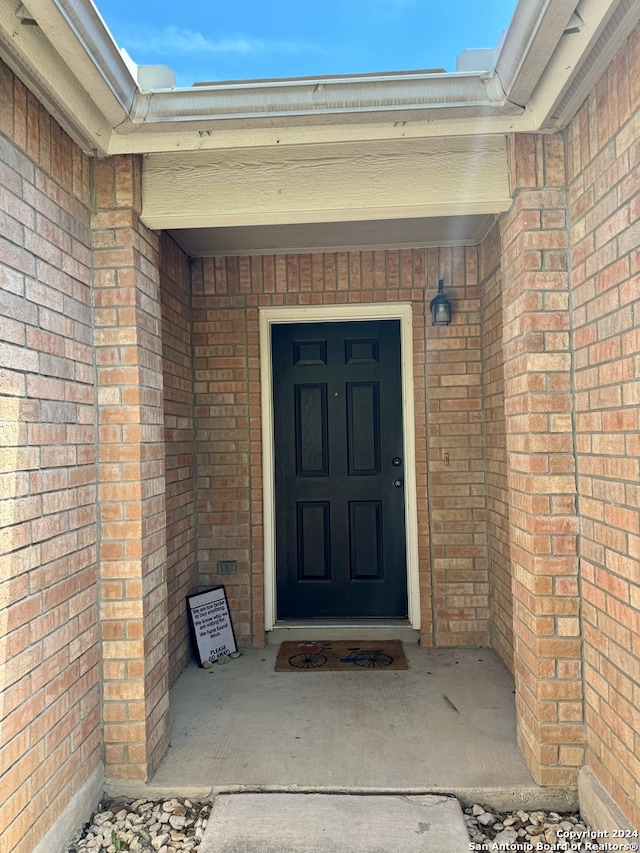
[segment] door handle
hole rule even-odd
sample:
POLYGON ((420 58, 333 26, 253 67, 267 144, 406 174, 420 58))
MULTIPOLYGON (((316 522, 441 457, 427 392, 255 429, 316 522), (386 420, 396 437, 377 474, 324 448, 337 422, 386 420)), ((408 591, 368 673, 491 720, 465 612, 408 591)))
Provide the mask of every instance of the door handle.
POLYGON ((395 479, 393 482, 394 487, 399 488, 403 485, 403 481, 400 479, 395 479))

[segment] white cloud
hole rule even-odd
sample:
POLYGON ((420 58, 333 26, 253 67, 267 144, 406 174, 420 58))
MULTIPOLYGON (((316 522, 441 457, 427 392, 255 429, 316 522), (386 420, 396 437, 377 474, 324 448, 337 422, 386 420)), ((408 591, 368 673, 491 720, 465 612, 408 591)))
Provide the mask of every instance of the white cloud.
POLYGON ((300 54, 325 52, 317 45, 302 42, 280 41, 271 41, 243 36, 215 39, 200 32, 173 26, 162 29, 150 28, 144 31, 129 32, 120 37, 129 53, 141 52, 147 54, 155 54, 167 59, 178 54, 201 54, 236 56, 246 56, 270 54, 300 54))

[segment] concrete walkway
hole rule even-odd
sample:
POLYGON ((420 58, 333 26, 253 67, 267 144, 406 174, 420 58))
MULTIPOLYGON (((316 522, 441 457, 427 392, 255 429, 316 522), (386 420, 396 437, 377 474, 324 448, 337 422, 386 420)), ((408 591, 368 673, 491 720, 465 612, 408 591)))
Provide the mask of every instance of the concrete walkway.
POLYGON ((216 798, 210 819, 198 853, 321 853, 468 853, 471 846, 458 800, 437 796, 361 796, 306 794, 243 794, 239 795, 221 795, 216 798))
POLYGON ((191 664, 171 691, 172 739, 170 749, 148 785, 118 783, 113 795, 142 794, 151 796, 178 793, 198 797, 235 791, 387 793, 453 793, 465 802, 481 800, 503 809, 514 807, 564 807, 575 803, 575 793, 536 787, 516 746, 516 732, 513 679, 496 655, 488 649, 425 649, 415 645, 405 645, 409 670, 392 672, 376 671, 275 673, 273 669, 278 646, 244 652, 241 658, 207 671, 191 664))

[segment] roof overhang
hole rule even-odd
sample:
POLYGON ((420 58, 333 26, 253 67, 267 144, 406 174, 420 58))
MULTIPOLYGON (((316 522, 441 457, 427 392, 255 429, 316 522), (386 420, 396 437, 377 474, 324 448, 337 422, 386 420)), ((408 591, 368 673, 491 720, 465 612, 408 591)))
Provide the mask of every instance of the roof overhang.
POLYGON ((142 90, 92 0, 0 0, 0 49, 4 58, 84 149, 103 154, 217 147, 221 132, 224 148, 250 133, 250 144, 269 144, 278 130, 290 131, 291 143, 377 137, 387 125, 419 125, 418 133, 432 136, 459 133, 554 130, 566 123, 623 40, 640 19, 640 4, 633 0, 520 0, 493 68, 451 74, 420 72, 262 81, 244 81, 166 90, 142 90))
MULTIPOLYGON (((96 155, 137 153, 145 156, 143 221, 152 228, 181 229, 176 235, 188 251, 205 254, 204 238, 213 252, 253 244, 266 248, 308 246, 310 227, 320 225, 313 246, 378 245, 384 237, 395 244, 417 239, 420 222, 426 244, 473 243, 481 239, 495 216, 509 204, 505 134, 560 130, 569 122, 626 37, 640 21, 639 0, 520 0, 503 42, 493 51, 470 52, 456 73, 422 71, 278 80, 222 82, 185 88, 154 88, 152 69, 138 69, 117 46, 92 0, 0 0, 0 54, 83 150, 96 155), (306 193, 304 174, 316 173, 310 206, 287 200, 264 183, 263 167, 284 186, 306 193), (363 183, 362 173, 349 173, 349 155, 374 166, 382 193, 363 183), (425 175, 436 160, 441 174, 449 176, 453 186, 434 192, 425 175), (453 185, 463 174, 474 196, 460 199, 453 185), (249 178, 263 182, 260 212, 250 191, 249 178), (317 179, 333 161, 333 193, 317 179), (457 138, 459 145, 440 145, 445 138, 457 138), (421 173, 415 152, 427 170, 421 173), (400 223, 411 223, 401 234, 400 223)), ((171 73, 156 78, 171 81, 171 73)))

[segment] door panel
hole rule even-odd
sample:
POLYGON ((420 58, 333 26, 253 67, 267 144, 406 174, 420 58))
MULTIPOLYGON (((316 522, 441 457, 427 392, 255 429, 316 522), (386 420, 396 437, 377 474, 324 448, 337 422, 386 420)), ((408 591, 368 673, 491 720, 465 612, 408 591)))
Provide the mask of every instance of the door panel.
POLYGON ((352 581, 367 580, 384 580, 383 568, 384 560, 382 550, 382 503, 378 501, 352 501, 349 505, 350 523, 349 527, 350 539, 350 572, 352 581))
POLYGON ((347 426, 348 476, 365 475, 380 475, 380 430, 379 383, 369 383, 347 383, 346 388, 347 426))
POLYGON ((312 581, 331 581, 329 510, 329 502, 324 502, 297 503, 298 564, 297 578, 299 582, 312 581))
POLYGON ((403 469, 391 460, 403 458, 399 321, 377 321, 276 325, 272 326, 274 411, 277 618, 377 618, 406 617, 407 609, 403 469))
POLYGON ((298 476, 328 476, 327 417, 327 389, 325 384, 314 385, 295 385, 295 428, 296 470, 298 476))

